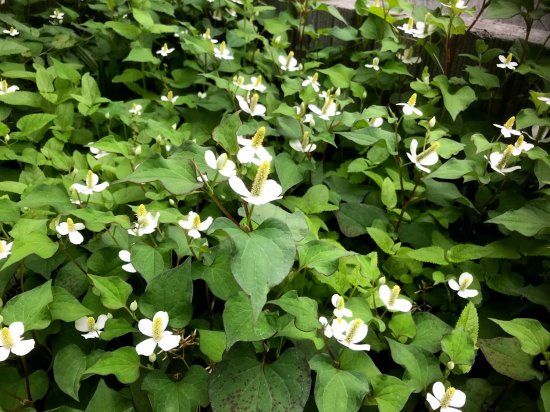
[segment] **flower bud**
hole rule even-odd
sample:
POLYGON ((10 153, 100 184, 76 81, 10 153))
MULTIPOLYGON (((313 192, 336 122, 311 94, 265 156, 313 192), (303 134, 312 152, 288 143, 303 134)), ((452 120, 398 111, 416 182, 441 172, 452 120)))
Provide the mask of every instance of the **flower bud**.
POLYGON ((170 198, 169 201, 170 206, 175 207, 176 205, 176 203, 174 199, 170 198))
POLYGON ((141 145, 139 145, 134 148, 134 153, 137 157, 138 156, 142 153, 142 150, 141 145))
POLYGON ((155 353, 151 353, 153 354, 149 355, 149 360, 152 364, 153 363, 155 362, 157 357, 155 353))
POLYGON ((138 308, 138 304, 136 300, 132 301, 129 307, 132 312, 135 312, 138 308))
POLYGON ((428 124, 430 128, 433 128, 434 127, 436 123, 436 119, 434 115, 429 121, 428 124))
POLYGON ((385 276, 383 276, 378 279, 378 284, 380 285, 384 285, 386 283, 386 279, 385 276))
POLYGON ((450 362, 447 362, 446 366, 448 370, 453 370, 455 367, 455 365, 453 361, 448 361, 450 362))
POLYGON ((9 134, 5 134, 7 135, 4 137, 4 140, 6 143, 10 141, 10 137, 9 134))
POLYGON ((113 315, 111 313, 107 313, 107 315, 106 315, 109 320, 112 319, 113 319, 113 315))
POLYGON ((337 98, 338 97, 341 95, 341 89, 339 88, 337 88, 334 94, 337 98))

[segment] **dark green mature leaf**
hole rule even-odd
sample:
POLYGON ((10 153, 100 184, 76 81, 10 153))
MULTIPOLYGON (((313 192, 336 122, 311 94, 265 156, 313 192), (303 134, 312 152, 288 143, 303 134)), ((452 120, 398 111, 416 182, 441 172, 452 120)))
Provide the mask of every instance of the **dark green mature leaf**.
POLYGON ((139 376, 140 359, 134 347, 123 347, 111 352, 106 352, 91 366, 86 369, 85 374, 96 374, 104 376, 110 374, 114 374, 121 383, 128 384, 137 380, 139 376))
POLYGON ((32 188, 32 190, 22 197, 21 201, 17 203, 19 207, 38 208, 47 208, 52 207, 59 212, 62 212, 74 209, 74 205, 71 204, 70 199, 64 186, 60 184, 52 185, 43 184, 32 188))
POLYGON ((542 379, 541 373, 534 369, 532 365, 533 361, 533 356, 527 354, 521 350, 519 341, 515 338, 494 338, 492 339, 479 339, 478 344, 486 359, 496 371, 515 380, 522 381, 528 381, 535 378, 542 379))
POLYGON ((230 114, 226 113, 222 119, 219 126, 216 127, 213 132, 213 140, 217 143, 230 155, 235 156, 239 150, 240 147, 237 142, 237 133, 242 124, 239 113, 234 113, 230 114))
POLYGON ((105 327, 100 336, 100 340, 108 341, 126 334, 131 333, 137 330, 124 319, 120 318, 113 318, 106 321, 105 327))
POLYGON ((550 345, 550 333, 541 324, 538 320, 534 319, 515 318, 510 321, 506 321, 494 319, 489 319, 496 323, 506 332, 518 339, 521 345, 521 349, 526 353, 535 356, 548 349, 550 345))
POLYGON ((132 291, 132 287, 120 278, 113 276, 102 276, 88 275, 99 292, 101 301, 104 306, 109 309, 119 309, 125 307, 128 299, 132 291))
POLYGON ((368 382, 360 372, 335 369, 327 355, 315 355, 309 362, 310 367, 315 371, 317 375, 314 393, 316 406, 320 412, 354 412, 359 410, 363 400, 369 389, 368 382))
POLYGON ((367 227, 371 227, 375 220, 380 220, 387 223, 387 218, 385 212, 381 209, 375 206, 356 203, 343 203, 335 214, 341 231, 348 237, 356 237, 367 233, 367 227))
MULTIPOLYGON (((5 361, 0 368, 0 410, 11 411, 20 410, 21 406, 20 399, 24 400, 27 399, 26 385, 24 377, 20 376, 18 370, 14 367, 9 367, 5 366, 5 361)), ((30 388, 32 396, 35 401, 42 399, 48 391, 49 379, 45 370, 39 369, 29 375, 30 388)), ((27 409, 25 412, 29 412, 27 409)))
POLYGON ((183 328, 188 324, 192 317, 193 308, 192 304, 193 290, 190 259, 186 262, 153 278, 149 283, 144 293, 139 300, 139 306, 142 313, 151 320, 157 311, 166 311, 169 316, 169 325, 176 328, 183 328))
POLYGON ((133 412, 134 410, 131 401, 124 397, 118 392, 109 388, 105 383, 103 379, 101 379, 94 394, 87 407, 85 412, 110 411, 125 412, 133 412))
POLYGON ((51 314, 52 320, 61 320, 65 322, 72 322, 85 316, 92 314, 92 311, 83 305, 68 291, 64 287, 52 286, 53 300, 49 307, 51 314))
POLYGON ((276 331, 274 314, 267 314, 263 311, 255 319, 253 312, 252 305, 248 296, 241 292, 231 297, 225 304, 225 308, 223 314, 223 321, 227 339, 227 348, 230 348, 235 342, 242 341, 257 341, 269 338, 274 335, 276 331))
POLYGON ((239 286, 251 297, 253 314, 253 320, 257 319, 262 308, 266 301, 266 297, 271 287, 278 285, 288 274, 294 262, 296 247, 291 232, 286 224, 276 219, 267 219, 254 231, 247 233, 238 228, 228 228, 224 230, 229 236, 233 243, 235 251, 231 261, 231 270, 239 286))
POLYGON ((465 110, 468 106, 476 100, 476 95, 473 89, 468 86, 464 86, 459 89, 451 92, 449 82, 445 75, 439 75, 433 78, 432 83, 440 89, 443 97, 445 107, 454 121, 458 115, 460 113, 465 110))
POLYGON ((311 375, 305 356, 298 350, 294 348, 287 349, 275 362, 269 364, 263 363, 257 360, 254 352, 235 347, 216 368, 211 380, 209 390, 212 408, 214 412, 236 411, 253 411, 296 412, 302 411, 309 396, 311 383, 311 375))
POLYGON ((8 301, 2 310, 3 322, 8 325, 18 321, 23 322, 26 331, 44 329, 50 324, 51 318, 48 306, 53 300, 52 288, 50 280, 40 286, 17 295, 8 301))
POLYGON ((431 313, 427 312, 420 312, 415 314, 414 317, 417 332, 415 337, 410 344, 418 347, 431 353, 434 353, 439 351, 441 347, 441 339, 453 329, 450 326, 431 313))
POLYGON ((546 412, 550 411, 550 381, 548 381, 542 385, 540 391, 540 395, 544 409, 546 412))
POLYGON ((131 260, 132 264, 139 274, 140 273, 147 282, 149 282, 156 276, 163 272, 164 268, 164 263, 162 255, 154 248, 144 243, 135 244, 131 249, 131 260))
POLYGON ((373 376, 370 382, 373 388, 373 396, 375 401, 378 406, 380 412, 398 412, 402 410, 412 391, 409 385, 394 376, 388 375, 376 375, 378 376, 373 376))
POLYGON ((405 345, 391 339, 386 338, 389 344, 393 360, 398 364, 402 365, 405 369, 404 379, 410 386, 413 392, 417 393, 423 390, 431 383, 442 378, 442 373, 439 367, 439 361, 432 355, 428 352, 413 345, 405 345))
POLYGON ((326 240, 314 240, 298 247, 298 251, 300 268, 308 268, 313 269, 327 276, 329 276, 335 272, 338 268, 339 261, 341 257, 354 255, 354 253, 346 250, 337 242, 326 240))
POLYGON ((312 331, 317 329, 321 326, 318 320, 318 306, 316 301, 308 297, 299 297, 295 290, 285 293, 281 298, 274 300, 268 302, 274 304, 282 308, 286 312, 294 316, 295 318, 295 324, 298 329, 305 331, 312 331))
POLYGON ((518 209, 504 212, 504 213, 487 221, 487 223, 492 223, 502 225, 509 230, 516 231, 525 236, 534 236, 540 231, 550 227, 550 205, 543 199, 529 202, 524 206, 518 209))
POLYGON ((208 382, 209 376, 207 371, 202 367, 193 364, 182 381, 174 382, 161 371, 156 370, 148 374, 143 381, 142 389, 146 391, 154 411, 187 412, 195 412, 200 407, 206 407, 208 404, 208 382))
POLYGON ((86 355, 76 344, 73 344, 62 347, 56 354, 54 358, 53 368, 54 378, 57 384, 62 391, 77 401, 79 401, 79 395, 80 381, 86 369, 86 355))
POLYGON ((20 43, 14 40, 6 39, 0 39, 0 56, 4 56, 16 54, 20 54, 28 51, 29 49, 20 43))
POLYGON ((396 255, 408 257, 416 260, 420 262, 425 262, 440 265, 447 265, 448 263, 445 257, 445 251, 441 248, 437 246, 431 246, 417 249, 401 248, 396 255))

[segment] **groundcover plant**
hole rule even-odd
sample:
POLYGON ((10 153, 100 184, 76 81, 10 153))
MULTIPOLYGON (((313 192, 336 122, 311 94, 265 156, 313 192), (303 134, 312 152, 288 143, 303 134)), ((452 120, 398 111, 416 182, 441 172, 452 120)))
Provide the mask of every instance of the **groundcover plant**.
POLYGON ((487 0, 477 9, 467 2, 451 0, 431 10, 400 0, 357 1, 353 20, 347 22, 334 7, 308 0, 267 4, 245 0, 115 0, 59 1, 1 0, 0 11, 0 410, 11 411, 358 411, 550 411, 550 323, 550 157, 550 58, 544 46, 528 42, 532 27, 549 9, 533 0, 487 0), (472 26, 483 19, 515 17, 526 24, 525 36, 498 48, 471 36, 472 26), (336 22, 328 27, 313 23, 315 16, 330 16, 336 22))

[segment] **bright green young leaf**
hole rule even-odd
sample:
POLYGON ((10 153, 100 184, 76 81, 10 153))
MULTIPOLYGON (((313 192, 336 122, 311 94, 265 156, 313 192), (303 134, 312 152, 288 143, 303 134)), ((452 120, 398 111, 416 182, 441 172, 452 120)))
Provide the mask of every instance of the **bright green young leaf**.
POLYGON ((455 373, 464 373, 468 372, 473 364, 475 356, 475 345, 471 338, 465 330, 461 328, 457 328, 443 338, 441 342, 442 351, 449 357, 444 358, 445 363, 452 361, 456 367, 451 370, 455 373))
POLYGON ((373 389, 373 393, 372 395, 377 405, 380 412, 398 412, 402 410, 412 391, 409 385, 394 376, 381 374, 381 375, 373 376, 370 382, 373 389))
POLYGON ((550 345, 550 333, 541 324, 538 320, 534 319, 515 318, 509 321, 507 321, 492 319, 491 320, 496 323, 506 332, 518 339, 521 345, 521 349, 527 354, 535 356, 548 349, 550 345))
POLYGON ((192 304, 193 290, 190 259, 179 266, 164 272, 150 280, 144 293, 139 300, 140 311, 151 320, 157 311, 166 311, 169 316, 169 324, 171 327, 182 328, 186 326, 192 318, 193 308, 192 304))
POLYGON ((541 373, 533 368, 533 356, 527 354, 521 350, 519 341, 515 338, 494 338, 492 339, 479 339, 478 344, 485 357, 491 366, 499 373, 519 381, 529 381, 535 378, 542 379, 541 373))
POLYGON ((227 346, 226 337, 225 333, 222 331, 215 331, 203 329, 198 329, 200 341, 199 342, 201 352, 207 356, 213 362, 217 363, 222 361, 222 357, 224 353, 227 346))
POLYGON ((0 39, 0 56, 4 56, 24 53, 28 51, 29 49, 20 43, 14 40, 6 39, 0 39))
POLYGON ((334 87, 339 88, 346 88, 350 87, 351 80, 355 74, 355 70, 351 68, 345 66, 341 64, 338 64, 329 68, 319 70, 319 72, 326 74, 329 78, 334 87))
POLYGON ((393 336, 402 343, 407 340, 407 337, 411 339, 415 337, 416 333, 416 326, 410 312, 404 313, 394 313, 388 325, 389 329, 393 332, 393 336))
POLYGON ((95 287, 99 291, 102 304, 109 309, 119 309, 125 307, 128 299, 132 291, 132 287, 120 278, 112 276, 102 276, 88 275, 95 287))
POLYGON ((48 185, 44 184, 33 187, 32 191, 22 197, 21 201, 17 204, 21 207, 36 208, 47 208, 51 206, 59 212, 63 212, 74 208, 70 201, 67 191, 63 185, 48 185))
POLYGON ((251 297, 254 321, 258 316, 266 301, 266 297, 271 287, 278 285, 288 274, 294 262, 296 247, 290 231, 287 225, 279 220, 267 219, 254 231, 247 233, 238 228, 229 228, 225 230, 234 245, 235 250, 231 262, 231 270, 239 286, 251 297))
POLYGON ((150 401, 154 411, 193 412, 208 405, 208 385, 209 375, 203 367, 193 365, 188 371, 185 376, 181 381, 177 382, 172 381, 164 372, 157 370, 150 372, 143 381, 142 389, 147 392, 150 401))
POLYGON ((49 259, 55 254, 59 247, 58 243, 52 241, 49 237, 44 234, 38 233, 31 233, 24 236, 25 237, 16 238, 13 245, 11 254, 4 263, 3 268, 5 268, 13 264, 22 260, 28 256, 35 254, 44 259, 49 259))
POLYGON ((104 376, 114 374, 121 383, 128 384, 137 380, 139 376, 140 359, 134 347, 123 347, 111 352, 105 352, 92 366, 87 368, 85 372, 87 374, 96 374, 104 376))
POLYGON ((17 121, 17 126, 20 130, 22 134, 24 134, 26 138, 34 142, 38 142, 43 136, 45 132, 45 127, 57 117, 57 116, 53 114, 39 113, 34 114, 30 114, 22 117, 17 121))
POLYGON ((101 379, 93 396, 89 402, 85 412, 109 411, 126 412, 133 412, 134 410, 132 402, 123 396, 118 392, 108 387, 105 383, 103 379, 101 379))
POLYGON ((396 207, 397 203, 397 197, 395 188, 393 183, 391 179, 385 178, 382 185, 381 190, 381 198, 382 202, 388 209, 392 209, 396 207))
POLYGON ((452 86, 453 91, 450 90, 451 87, 447 78, 445 75, 439 75, 434 77, 432 83, 440 89, 442 94, 445 107, 451 116, 453 121, 457 119, 458 114, 465 110, 472 103, 476 100, 476 95, 473 89, 468 86, 464 86, 458 89, 452 86))
POLYGON ((463 159, 451 158, 439 167, 432 173, 430 174, 430 178, 451 179, 456 179, 461 178, 471 172, 475 171, 475 162, 471 160, 467 159, 463 159))
POLYGON ((329 189, 323 185, 316 185, 309 188, 303 197, 287 196, 281 201, 286 208, 292 211, 298 209, 307 214, 312 214, 321 213, 327 211, 331 211, 338 210, 338 206, 329 203, 329 189))
POLYGON ((393 249, 394 243, 390 236, 384 231, 380 229, 373 227, 368 227, 367 230, 368 234, 382 251, 388 254, 395 254, 393 249))
POLYGON ((129 324, 125 319, 119 318, 113 318, 106 321, 105 327, 100 336, 100 340, 109 341, 113 339, 136 331, 136 328, 129 324))
POLYGON ((417 393, 423 390, 431 383, 441 379, 442 373, 439 367, 439 361, 432 355, 428 352, 416 346, 402 344, 396 341, 387 338, 393 359, 397 364, 401 365, 405 368, 404 381, 408 383, 413 392, 417 393))
POLYGON ((7 325, 18 321, 23 322, 25 331, 37 330, 44 329, 49 326, 51 319, 50 312, 48 306, 53 300, 51 281, 48 281, 40 286, 17 295, 12 298, 6 303, 1 312, 3 319, 3 323, 7 325))
POLYGON ((276 323, 274 314, 267 314, 261 311, 258 317, 254 318, 253 310, 250 298, 240 291, 238 294, 231 297, 225 304, 225 308, 223 312, 223 321, 227 339, 227 348, 230 348, 235 342, 242 341, 257 341, 269 338, 275 334, 276 330, 275 325, 276 323))
POLYGON ((69 292, 64 287, 52 286, 53 300, 49 307, 51 314, 52 320, 61 320, 65 322, 73 322, 85 316, 92 314, 92 311, 83 305, 69 292))
POLYGON ((359 410, 365 396, 369 390, 369 386, 367 381, 361 373, 337 369, 333 366, 329 358, 325 355, 320 354, 313 357, 309 362, 310 367, 317 373, 314 393, 316 406, 320 412, 354 412, 359 410))
POLYGON ((295 348, 291 348, 283 352, 281 356, 272 363, 263 363, 257 360, 255 353, 242 347, 235 347, 216 368, 211 378, 209 389, 213 412, 234 410, 241 411, 256 411, 297 412, 302 411, 309 396, 311 384, 311 374, 304 354, 295 348))
POLYGON ((402 248, 398 251, 397 255, 414 259, 420 262, 425 262, 440 265, 447 265, 448 263, 445 258, 445 251, 441 248, 437 246, 430 246, 426 247, 417 249, 402 248))
POLYGON ((313 269, 327 276, 332 275, 338 268, 339 261, 341 257, 353 255, 353 252, 349 252, 342 248, 338 242, 326 240, 314 240, 298 247, 298 251, 300 268, 308 268, 313 269))
POLYGON ((105 27, 112 29, 118 34, 126 38, 126 39, 133 40, 137 39, 141 32, 141 30, 136 26, 129 23, 116 21, 109 21, 105 23, 105 27))
POLYGON ((318 319, 318 306, 316 301, 308 297, 299 297, 296 291, 293 290, 286 293, 280 298, 275 300, 269 301, 270 304, 274 304, 278 306, 288 313, 295 317, 295 324, 298 329, 305 331, 312 331, 318 329, 320 326, 318 319))
POLYGON ((475 306, 472 302, 468 302, 462 311, 460 316, 456 324, 455 329, 462 328, 470 337, 475 345, 477 344, 479 325, 478 315, 475 306))
POLYGON ((86 369, 86 355, 77 345, 71 344, 64 347, 56 353, 54 360, 53 366, 54 380, 62 391, 77 401, 79 401, 79 395, 80 381, 86 369))
POLYGON ((141 47, 136 47, 131 49, 129 55, 122 61, 133 62, 150 63, 155 64, 159 64, 160 60, 154 56, 150 49, 141 47))

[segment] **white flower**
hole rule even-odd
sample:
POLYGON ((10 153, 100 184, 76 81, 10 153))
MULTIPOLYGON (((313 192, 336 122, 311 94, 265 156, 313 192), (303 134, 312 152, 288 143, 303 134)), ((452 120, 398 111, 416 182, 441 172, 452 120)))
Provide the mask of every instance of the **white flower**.
POLYGON ((405 299, 399 298, 400 288, 397 284, 391 290, 388 285, 382 284, 379 289, 379 295, 380 299, 388 310, 390 311, 409 312, 412 307, 412 303, 405 299))
POLYGON ((259 166, 250 191, 246 187, 241 179, 235 176, 229 178, 229 186, 248 203, 256 205, 262 205, 281 198, 282 188, 275 180, 267 179, 270 169, 270 161, 262 161, 259 166))
POLYGON ((497 67, 502 68, 507 68, 511 70, 515 70, 519 63, 511 61, 513 57, 512 53, 509 53, 506 57, 503 55, 499 55, 498 58, 501 63, 500 64, 496 64, 497 67))
POLYGON ((265 117, 266 109, 264 105, 258 103, 259 97, 258 93, 254 93, 251 98, 248 94, 246 98, 242 96, 237 95, 236 97, 238 101, 240 107, 244 112, 248 113, 252 116, 256 116, 265 117))
POLYGON ((346 324, 345 329, 337 327, 335 328, 334 321, 332 327, 332 332, 339 343, 355 351, 366 350, 370 350, 370 344, 357 344, 360 342, 368 335, 368 327, 362 319, 357 318, 346 324))
POLYGON ((159 311, 154 316, 152 321, 148 319, 143 319, 139 321, 138 325, 139 331, 150 338, 143 341, 136 346, 136 352, 140 355, 149 356, 153 354, 157 346, 157 345, 164 351, 168 351, 178 347, 181 338, 179 335, 175 335, 171 332, 166 330, 169 319, 168 313, 163 311, 159 311))
POLYGON ((263 79, 261 75, 257 76, 258 77, 252 76, 251 79, 251 83, 249 84, 242 84, 241 80, 242 76, 237 79, 237 84, 234 80, 235 85, 236 83, 241 89, 250 91, 255 90, 260 92, 264 92, 267 88, 262 82, 263 79))
POLYGON ((131 262, 131 253, 127 250, 120 250, 118 254, 119 258, 120 259, 127 264, 122 265, 122 269, 127 272, 132 273, 136 273, 137 271, 134 267, 131 262))
POLYGON ((367 120, 367 124, 368 123, 370 127, 378 128, 381 127, 384 122, 384 119, 381 117, 375 117, 367 120))
POLYGON ((83 333, 83 337, 86 339, 95 338, 99 338, 100 335, 105 326, 106 321, 108 320, 108 316, 104 314, 98 316, 97 322, 94 317, 87 317, 85 316, 75 321, 75 327, 78 331, 83 333))
POLYGON ((312 152, 317 149, 317 145, 313 143, 305 143, 305 145, 303 140, 295 139, 293 139, 289 141, 289 143, 290 147, 295 150, 299 152, 310 153, 308 152, 312 152))
POLYGON ((537 98, 537 99, 547 104, 548 105, 550 105, 550 97, 540 96, 538 97, 537 98))
POLYGON ((81 194, 87 195, 91 195, 91 194, 100 192, 104 190, 109 186, 109 182, 104 182, 98 185, 99 177, 90 170, 89 170, 86 177, 85 181, 85 185, 77 183, 72 184, 71 188, 81 194))
POLYGON ((225 8, 225 10, 228 14, 228 15, 232 17, 236 17, 237 16, 237 12, 234 10, 230 8, 225 8))
POLYGON ((23 340, 22 336, 24 332, 24 324, 19 321, 10 324, 9 327, 3 327, 0 331, 0 361, 6 360, 11 352, 19 356, 23 356, 30 352, 34 348, 35 344, 34 339, 23 340))
POLYGON ((207 93, 205 92, 199 92, 201 91, 197 92, 197 96, 201 99, 205 99, 207 97, 207 93))
MULTIPOLYGON (((490 165, 492 169, 501 174, 509 173, 522 168, 520 166, 506 167, 507 164, 515 149, 514 145, 508 145, 506 149, 502 153, 496 152, 491 153, 488 159, 490 165)), ((485 156, 486 160, 488 158, 485 156)))
POLYGON ((159 54, 164 57, 171 53, 176 49, 174 48, 168 48, 167 43, 164 43, 162 47, 157 52, 156 50, 156 54, 159 54))
POLYGON ((407 23, 397 27, 397 29, 404 31, 407 34, 413 34, 415 30, 414 21, 412 17, 409 17, 407 23))
POLYGON ((318 81, 318 73, 314 73, 314 75, 312 76, 308 76, 307 79, 302 82, 302 87, 306 87, 310 84, 314 90, 317 94, 320 90, 320 84, 318 81))
POLYGON ((187 221, 183 220, 179 220, 178 223, 183 229, 188 230, 188 233, 192 238, 197 239, 201 237, 199 231, 205 231, 209 228, 213 221, 213 217, 209 217, 202 223, 200 217, 197 213, 191 211, 188 215, 187 221))
POLYGON ((330 120, 330 118, 335 116, 341 114, 341 112, 337 111, 337 104, 334 100, 333 96, 327 93, 325 96, 325 101, 324 105, 320 108, 312 104, 309 104, 308 107, 310 110, 324 120, 330 120))
POLYGON ((213 44, 217 44, 218 42, 219 41, 211 37, 210 29, 208 28, 204 34, 203 33, 202 37, 208 40, 213 44))
POLYGON ((214 47, 214 56, 219 59, 226 60, 233 60, 234 58, 229 48, 226 47, 226 43, 223 41, 219 47, 217 46, 214 47))
POLYGON ((70 242, 74 244, 81 244, 84 240, 83 236, 78 232, 85 229, 85 225, 82 223, 74 223, 72 218, 68 217, 66 221, 61 223, 56 226, 56 230, 59 234, 63 236, 68 235, 70 242))
POLYGON ((419 21, 420 22, 416 22, 416 26, 415 30, 413 30, 411 34, 416 38, 424 38, 428 37, 435 31, 435 27, 429 24, 419 21))
POLYGON ((511 137, 511 135, 515 135, 519 136, 521 133, 520 131, 513 129, 513 128, 515 121, 515 116, 512 116, 512 117, 508 119, 504 125, 494 124, 493 125, 498 128, 499 128, 502 135, 506 138, 511 137))
POLYGON ((345 301, 343 297, 337 294, 335 294, 331 297, 331 301, 332 305, 336 308, 333 311, 334 316, 338 318, 347 317, 352 317, 353 315, 352 311, 349 309, 345 307, 345 301))
POLYGON ((265 137, 265 127, 261 126, 256 132, 252 139, 247 139, 241 136, 237 136, 237 142, 242 146, 237 154, 238 161, 244 164, 251 163, 258 165, 261 161, 271 161, 272 157, 263 146, 263 142, 265 137))
POLYGON ((280 56, 278 57, 278 61, 280 65, 281 70, 286 71, 292 72, 295 71, 300 70, 300 65, 299 67, 297 60, 293 57, 295 52, 291 51, 290 51, 287 56, 280 56))
POLYGON ((523 135, 520 135, 514 145, 514 149, 512 153, 515 156, 519 156, 523 151, 527 151, 531 150, 534 146, 533 144, 525 142, 524 139, 523 135))
POLYGON ((13 242, 8 243, 4 240, 0 240, 0 260, 4 259, 10 255, 13 244, 13 242))
POLYGON ((410 153, 407 153, 408 158, 420 169, 428 173, 432 171, 424 166, 431 166, 438 162, 438 157, 437 150, 441 145, 437 142, 432 143, 430 147, 417 155, 418 141, 415 139, 413 139, 410 146, 410 153))
POLYGON ((304 119, 303 122, 306 123, 311 123, 313 120, 313 115, 310 113, 306 113, 306 109, 304 104, 302 102, 302 106, 295 106, 295 109, 296 113, 299 117, 304 119))
POLYGON ((378 57, 374 57, 372 61, 372 64, 365 64, 366 69, 367 68, 371 68, 375 70, 375 71, 379 71, 380 67, 379 66, 379 59, 378 57))
POLYGON ((222 153, 217 159, 215 155, 210 149, 205 152, 205 160, 208 166, 213 169, 218 171, 222 176, 228 177, 236 175, 236 166, 234 162, 228 159, 228 155, 226 153, 222 153))
POLYGON ((3 30, 3 33, 6 34, 11 35, 9 36, 14 37, 18 35, 19 34, 18 30, 11 26, 9 30, 3 30))
POLYGON ((397 105, 403 106, 403 113, 406 115, 412 115, 413 113, 419 116, 423 115, 422 111, 421 111, 415 107, 416 103, 417 94, 415 92, 410 98, 407 103, 397 103, 397 105))
POLYGON ((129 113, 133 115, 139 116, 143 113, 142 112, 143 107, 139 104, 133 103, 132 107, 133 108, 129 109, 129 113))
POLYGON ((323 328, 324 335, 329 338, 331 338, 333 335, 332 328, 329 324, 327 318, 323 316, 321 316, 320 318, 319 316, 319 321, 321 324, 323 328))
POLYGON ((334 337, 334 331, 338 331, 339 334, 344 334, 348 327, 348 322, 342 318, 337 317, 333 319, 332 324, 329 324, 327 319, 325 317, 321 316, 318 321, 322 324, 324 331, 324 335, 329 338, 334 337))
POLYGON ((175 104, 179 96, 175 96, 171 90, 169 90, 166 95, 161 96, 161 101, 168 102, 175 104))
POLYGON ((460 10, 464 10, 468 7, 463 0, 459 0, 454 2, 452 2, 449 4, 442 3, 442 6, 446 7, 453 8, 460 10))
POLYGON ((430 393, 427 394, 427 400, 434 411, 441 407, 441 412, 460 412, 460 409, 455 409, 464 406, 466 399, 465 393, 452 387, 451 387, 446 390, 442 382, 435 382, 432 388, 433 395, 430 393))
POLYGON ((398 53, 396 56, 405 64, 416 64, 421 62, 421 58, 413 55, 414 49, 413 51, 413 47, 408 47, 410 48, 405 49, 403 53, 404 54, 398 53))
POLYGON ((545 143, 550 141, 550 137, 546 137, 550 131, 550 127, 546 126, 541 127, 538 125, 533 125, 531 129, 532 134, 528 135, 531 139, 536 141, 540 143, 545 143))
POLYGON ((6 80, 1 79, 0 82, 0 95, 2 95, 15 92, 15 91, 19 90, 19 87, 15 85, 11 86, 9 86, 6 80))
POLYGON ((93 142, 89 144, 88 145, 90 150, 90 151, 95 158, 98 159, 99 159, 110 154, 110 153, 94 147, 90 146, 89 145, 95 143, 93 142))
POLYGON ((141 236, 145 234, 150 234, 154 232, 158 224, 160 213, 158 212, 154 215, 150 212, 148 212, 143 204, 140 204, 137 209, 136 216, 138 221, 134 222, 133 228, 127 230, 129 234, 135 236, 141 236))
POLYGON ((50 18, 56 20, 58 20, 60 24, 61 23, 63 22, 64 14, 64 12, 60 12, 58 9, 54 9, 53 14, 49 15, 50 18))
POLYGON ((472 283, 474 278, 469 272, 465 272, 460 275, 458 282, 453 278, 449 280, 448 284, 450 288, 458 292, 458 296, 465 298, 469 298, 477 296, 479 292, 474 289, 467 289, 472 283))

